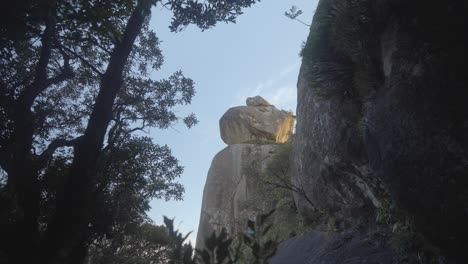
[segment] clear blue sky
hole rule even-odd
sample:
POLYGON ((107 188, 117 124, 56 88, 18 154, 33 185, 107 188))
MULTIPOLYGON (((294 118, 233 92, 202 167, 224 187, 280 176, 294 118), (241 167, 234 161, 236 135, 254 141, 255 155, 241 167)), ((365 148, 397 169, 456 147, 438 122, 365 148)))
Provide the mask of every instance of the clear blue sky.
POLYGON ((200 122, 196 127, 189 129, 177 125, 167 130, 157 130, 150 132, 156 143, 169 145, 185 170, 180 180, 186 190, 183 201, 166 201, 156 200, 151 203, 150 217, 158 224, 162 224, 162 215, 176 218, 175 224, 183 234, 193 230, 190 240, 195 241, 198 225, 204 184, 211 161, 215 154, 226 147, 219 134, 219 119, 229 107, 245 104, 245 99, 250 96, 260 95, 279 108, 296 111, 296 84, 300 63, 299 53, 302 41, 306 40, 309 28, 282 15, 294 4, 305 12, 299 18, 309 24, 317 4, 317 0, 264 0, 245 11, 237 20, 236 24, 218 24, 215 28, 202 32, 193 25, 184 31, 176 34, 169 32, 168 27, 171 15, 167 9, 155 8, 152 13, 151 27, 154 28, 162 42, 161 46, 165 59, 162 69, 154 74, 154 78, 166 77, 180 69, 196 83, 196 95, 191 105, 177 108, 178 113, 182 116, 191 112, 195 113, 200 122))

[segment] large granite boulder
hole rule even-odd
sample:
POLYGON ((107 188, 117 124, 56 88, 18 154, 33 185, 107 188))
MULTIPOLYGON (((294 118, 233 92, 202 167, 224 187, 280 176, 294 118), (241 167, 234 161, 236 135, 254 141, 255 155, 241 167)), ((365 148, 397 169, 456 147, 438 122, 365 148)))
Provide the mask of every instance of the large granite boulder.
POLYGON ((357 222, 356 216, 372 222, 384 200, 394 204, 414 220, 414 230, 422 234, 426 240, 456 263, 465 263, 468 258, 468 106, 466 102, 468 96, 466 66, 468 59, 466 4, 462 1, 431 2, 415 1, 358 1, 322 0, 317 8, 308 41, 303 52, 303 63, 298 83, 297 121, 292 180, 304 188, 315 207, 297 195, 298 206, 303 214, 318 209, 337 217, 344 228, 357 222))
POLYGON ((290 113, 279 109, 269 104, 261 97, 260 98, 252 99, 248 106, 240 106, 231 108, 220 118, 220 125, 221 137, 224 142, 229 145, 236 144, 249 143, 261 141, 274 142, 281 143, 287 141, 293 130, 294 124, 294 116, 290 113))
POLYGON ((294 118, 291 113, 277 109, 260 96, 247 98, 247 106, 240 106, 229 109, 220 120, 221 137, 229 145, 215 156, 210 167, 206 181, 203 196, 202 207, 196 245, 201 250, 204 246, 204 240, 214 232, 220 232, 224 227, 230 236, 247 230, 247 220, 254 220, 257 216, 274 208, 273 223, 282 223, 277 226, 282 228, 274 228, 276 234, 285 237, 298 226, 293 218, 298 215, 291 211, 293 200, 291 192, 285 191, 273 197, 262 177, 270 174, 272 159, 280 159, 287 168, 291 149, 291 144, 277 144, 287 141, 293 129, 294 118), (293 225, 290 229, 289 224, 293 225))

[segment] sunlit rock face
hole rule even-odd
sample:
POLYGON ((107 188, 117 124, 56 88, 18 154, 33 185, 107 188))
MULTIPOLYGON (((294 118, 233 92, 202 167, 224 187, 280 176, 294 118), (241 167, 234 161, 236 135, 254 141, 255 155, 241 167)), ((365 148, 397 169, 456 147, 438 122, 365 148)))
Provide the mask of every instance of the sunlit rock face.
POLYGON ((294 122, 294 118, 292 114, 286 111, 277 109, 275 106, 271 105, 264 99, 259 96, 247 99, 247 106, 240 106, 231 108, 220 118, 220 127, 221 137, 224 142, 229 145, 265 141, 280 143, 287 141, 293 129, 294 122))
MULTIPOLYGON (((221 137, 229 145, 215 156, 210 167, 205 184, 196 247, 200 249, 204 248, 204 241, 214 232, 220 232, 224 227, 230 236, 238 233, 247 231, 247 220, 254 220, 260 212, 267 212, 276 207, 274 221, 287 221, 289 213, 285 213, 285 210, 277 208, 277 201, 270 200, 264 197, 257 199, 264 182, 260 181, 261 174, 265 174, 268 165, 281 146, 281 142, 288 140, 294 125, 294 119, 291 113, 277 109, 260 96, 247 99, 248 106, 240 106, 229 109, 220 120, 221 137), (280 213, 284 212, 285 217, 281 217, 280 213)), ((292 193, 286 198, 292 201, 292 193)))
MULTIPOLYGON (((211 235, 214 231, 219 232, 225 227, 229 234, 233 235, 239 232, 247 232, 247 220, 255 219, 257 213, 246 208, 246 203, 257 192, 260 187, 255 178, 265 170, 265 164, 269 161, 278 145, 233 144, 227 147, 217 154, 214 158, 210 167, 204 189, 202 207, 196 245, 199 248, 203 248, 204 240, 211 235)), ((266 201, 258 200, 255 207, 260 208, 264 207, 266 212, 272 206, 266 201)))

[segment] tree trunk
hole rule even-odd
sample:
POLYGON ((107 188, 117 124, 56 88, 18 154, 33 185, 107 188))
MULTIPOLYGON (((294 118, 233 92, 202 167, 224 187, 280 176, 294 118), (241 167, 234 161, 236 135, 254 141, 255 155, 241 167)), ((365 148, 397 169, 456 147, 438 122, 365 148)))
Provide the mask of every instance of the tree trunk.
POLYGON ((81 241, 87 241, 87 232, 90 216, 90 208, 92 204, 92 197, 95 186, 97 163, 101 151, 108 126, 112 118, 112 109, 117 93, 122 85, 124 67, 136 38, 140 32, 145 19, 150 11, 150 1, 141 0, 133 12, 125 29, 121 42, 116 45, 111 55, 107 69, 101 80, 100 89, 84 135, 81 140, 75 147, 74 157, 71 167, 70 176, 62 194, 59 198, 56 211, 49 225, 42 243, 40 263, 61 263, 68 258, 74 249, 80 246, 81 241))
POLYGON ((48 7, 48 13, 45 24, 45 28, 41 38, 42 45, 39 59, 35 69, 35 77, 33 83, 25 88, 16 101, 14 112, 14 125, 12 134, 7 147, 6 167, 5 168, 8 174, 8 180, 6 188, 6 196, 13 205, 17 205, 16 222, 13 226, 1 226, 8 229, 1 232, 8 234, 6 238, 1 238, 8 240, 8 253, 10 261, 14 263, 32 263, 37 257, 39 242, 38 222, 40 194, 38 183, 38 172, 31 152, 32 148, 34 131, 34 117, 31 108, 36 98, 43 90, 47 88, 47 67, 49 63, 51 55, 51 44, 55 29, 55 7, 52 1, 48 7))

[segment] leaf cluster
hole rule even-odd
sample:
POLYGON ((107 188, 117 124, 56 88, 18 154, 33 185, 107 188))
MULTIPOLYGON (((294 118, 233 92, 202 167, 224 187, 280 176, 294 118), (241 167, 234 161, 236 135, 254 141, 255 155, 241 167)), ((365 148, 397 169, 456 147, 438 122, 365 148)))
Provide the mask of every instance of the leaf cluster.
POLYGON ((190 243, 185 243, 190 233, 184 235, 174 228, 174 219, 170 219, 164 216, 164 225, 159 226, 149 222, 137 225, 133 228, 121 233, 111 238, 105 237, 94 241, 90 248, 88 263, 108 263, 125 264, 123 263, 150 264, 195 264, 193 257, 193 248, 190 243))
POLYGON ((297 6, 292 6, 289 11, 287 11, 283 14, 287 17, 294 20, 295 19, 301 15, 302 13, 303 15, 303 11, 297 8, 297 6))
POLYGON ((311 25, 304 22, 303 21, 298 19, 299 16, 303 14, 303 11, 296 6, 293 5, 290 9, 290 10, 285 12, 284 15, 289 18, 289 19, 298 21, 300 23, 308 27, 311 25))
POLYGON ((209 0, 203 2, 196 0, 168 0, 164 5, 169 7, 174 14, 170 29, 176 32, 182 30, 190 24, 194 24, 203 30, 205 30, 213 26, 218 22, 235 23, 236 21, 236 17, 243 13, 242 9, 251 6, 261 0, 243 0, 231 1, 209 0))
POLYGON ((257 217, 258 222, 252 221, 248 221, 247 226, 248 231, 244 233, 240 233, 233 237, 229 236, 224 227, 219 234, 215 232, 205 240, 205 247, 201 250, 197 250, 196 255, 197 263, 210 264, 226 264, 245 263, 260 264, 267 263, 268 259, 274 254, 279 243, 278 239, 272 238, 269 234, 273 225, 269 219, 273 214, 275 210, 272 210, 257 217))
POLYGON ((105 237, 94 240, 89 248, 88 263, 114 263, 119 264, 130 263, 142 264, 146 263, 151 264, 167 263, 171 242, 167 228, 163 226, 158 226, 151 223, 143 223, 124 233, 121 233, 111 238, 105 237))

